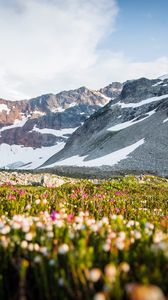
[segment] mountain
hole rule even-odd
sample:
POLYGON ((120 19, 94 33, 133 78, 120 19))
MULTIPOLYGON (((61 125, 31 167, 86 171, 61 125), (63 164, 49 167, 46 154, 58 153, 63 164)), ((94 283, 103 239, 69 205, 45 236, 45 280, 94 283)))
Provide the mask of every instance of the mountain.
POLYGON ((30 169, 38 167, 40 165, 51 156, 62 148, 70 135, 92 114, 107 103, 112 98, 116 97, 121 91, 122 87, 122 83, 113 83, 105 88, 105 92, 101 91, 96 91, 90 90, 85 87, 73 90, 61 92, 55 95, 53 94, 47 94, 29 100, 15 101, 0 99, 0 151, 1 155, 0 160, 0 167, 11 168, 9 169, 18 168, 30 169))
POLYGON ((168 76, 164 76, 153 80, 145 78, 125 82, 122 91, 106 105, 89 117, 71 136, 62 150, 50 158, 41 168, 52 168, 64 172, 74 174, 85 174, 96 175, 129 172, 148 172, 168 176, 168 76))

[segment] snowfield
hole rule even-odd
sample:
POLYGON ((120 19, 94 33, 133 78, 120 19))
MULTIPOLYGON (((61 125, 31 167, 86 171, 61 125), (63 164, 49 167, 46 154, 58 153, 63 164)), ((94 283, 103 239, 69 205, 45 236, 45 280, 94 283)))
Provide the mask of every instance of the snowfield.
POLYGON ((83 156, 83 157, 76 155, 61 161, 59 161, 56 163, 43 167, 44 168, 52 168, 58 166, 78 166, 93 167, 97 167, 105 165, 112 166, 119 163, 120 161, 125 159, 129 157, 127 156, 130 154, 139 147, 144 144, 145 140, 146 139, 142 139, 129 146, 123 148, 111 153, 101 157, 91 160, 86 161, 84 160, 88 157, 87 156, 83 156))
POLYGON ((0 149, 1 157, 3 158, 0 162, 0 168, 10 169, 34 169, 40 166, 41 165, 48 159, 63 148, 65 144, 63 143, 59 143, 55 145, 50 147, 43 147, 34 149, 31 147, 26 147, 19 145, 14 145, 2 144, 0 145, 0 149))

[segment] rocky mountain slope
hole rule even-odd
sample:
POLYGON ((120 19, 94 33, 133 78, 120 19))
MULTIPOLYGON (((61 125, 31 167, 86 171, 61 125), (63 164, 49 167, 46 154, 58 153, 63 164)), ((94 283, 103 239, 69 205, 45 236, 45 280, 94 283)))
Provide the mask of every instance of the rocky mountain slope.
POLYGON ((17 168, 34 168, 40 165, 53 154, 61 149, 70 135, 92 114, 107 103, 110 99, 115 97, 121 92, 122 84, 118 83, 114 83, 99 91, 93 91, 83 87, 75 90, 65 91, 55 95, 51 94, 43 95, 34 99, 19 101, 11 101, 0 99, 0 151, 1 155, 0 160, 0 167, 17 168))
POLYGON ((82 174, 86 169, 90 174, 103 171, 110 172, 145 172, 156 173, 160 175, 168 176, 168 76, 164 76, 158 79, 151 80, 144 78, 126 82, 120 94, 118 95, 102 108, 96 112, 79 127, 71 136, 68 140, 65 146, 61 151, 50 158, 42 167, 49 168, 66 169, 68 173, 69 166, 76 166, 77 172, 82 174))

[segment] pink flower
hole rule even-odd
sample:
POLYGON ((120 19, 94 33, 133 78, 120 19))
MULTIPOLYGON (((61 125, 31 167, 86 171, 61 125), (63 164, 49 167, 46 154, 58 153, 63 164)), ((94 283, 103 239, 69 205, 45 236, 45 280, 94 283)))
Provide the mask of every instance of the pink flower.
POLYGON ((55 221, 56 220, 58 215, 59 215, 58 212, 54 211, 51 213, 51 217, 52 221, 55 221))
POLYGON ((115 198, 114 200, 113 198, 109 200, 109 202, 114 203, 115 203, 115 198))
POLYGON ((116 192, 115 193, 116 196, 121 196, 122 194, 122 192, 120 191, 118 191, 116 192))
POLYGON ((8 196, 8 200, 16 200, 16 196, 12 194, 9 194, 8 196))
POLYGON ((68 223, 69 222, 72 222, 74 218, 74 215, 73 214, 69 214, 67 218, 68 223))

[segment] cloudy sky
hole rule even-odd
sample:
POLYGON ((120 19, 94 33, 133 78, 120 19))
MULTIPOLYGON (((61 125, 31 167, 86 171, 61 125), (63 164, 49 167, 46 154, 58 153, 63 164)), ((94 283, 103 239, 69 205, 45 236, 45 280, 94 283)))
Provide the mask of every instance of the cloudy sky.
POLYGON ((84 85, 93 89, 100 88, 114 81, 123 81, 144 76, 152 78, 168 73, 168 20, 167 16, 168 8, 168 0, 162 0, 43 0, 0 0, 0 97, 7 99, 21 99, 33 97, 49 92, 56 93, 60 91, 76 88, 84 85))

